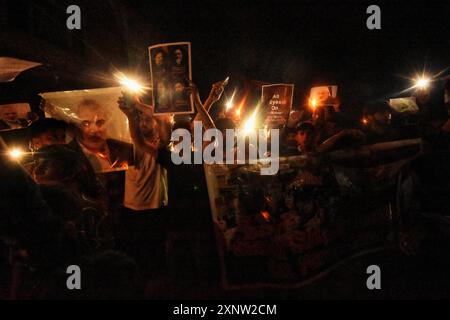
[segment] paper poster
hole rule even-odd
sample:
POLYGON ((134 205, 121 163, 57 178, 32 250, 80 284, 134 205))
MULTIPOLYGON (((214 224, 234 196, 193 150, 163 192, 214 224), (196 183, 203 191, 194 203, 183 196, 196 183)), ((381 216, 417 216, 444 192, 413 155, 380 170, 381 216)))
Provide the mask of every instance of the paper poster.
POLYGON ((400 98, 390 99, 389 102, 390 107, 394 110, 400 113, 407 112, 409 112, 414 113, 419 111, 419 109, 416 103, 416 101, 415 97, 407 97, 405 98, 400 98))
POLYGON ((270 128, 278 128, 285 125, 289 115, 292 105, 293 100, 294 84, 274 84, 272 85, 263 85, 262 88, 261 104, 267 111, 265 118, 264 125, 270 128))
POLYGON ((334 85, 329 85, 331 86, 320 86, 311 88, 310 93, 310 104, 313 103, 317 106, 319 107, 326 106, 335 106, 335 108, 338 104, 337 98, 337 94, 338 86, 334 85))
POLYGON ((0 82, 10 82, 14 80, 20 73, 27 70, 41 65, 41 63, 33 62, 14 58, 4 57, 0 57, 0 82))
POLYGON ((44 109, 47 117, 50 117, 65 121, 70 124, 73 131, 74 138, 70 144, 83 152, 90 162, 96 172, 107 172, 111 171, 124 170, 133 164, 133 151, 128 126, 128 121, 126 117, 118 107, 117 100, 121 95, 122 87, 106 88, 46 93, 40 94, 45 101, 44 109))
POLYGON ((31 114, 30 105, 27 103, 14 103, 10 104, 0 105, 0 130, 20 129, 28 126, 31 122, 33 120, 31 114))
POLYGON ((173 43, 161 44, 149 47, 150 67, 153 92, 153 104, 155 108, 155 114, 189 114, 194 112, 194 107, 193 100, 186 89, 192 79, 191 60, 191 47, 190 42, 173 43))

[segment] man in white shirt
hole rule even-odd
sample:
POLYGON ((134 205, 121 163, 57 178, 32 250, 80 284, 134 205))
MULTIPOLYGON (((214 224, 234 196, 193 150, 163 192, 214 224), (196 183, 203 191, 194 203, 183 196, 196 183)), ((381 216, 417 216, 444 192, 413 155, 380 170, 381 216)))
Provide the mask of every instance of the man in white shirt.
POLYGON ((125 178, 125 189, 122 233, 124 242, 123 247, 130 255, 134 257, 145 273, 149 276, 156 276, 163 271, 165 263, 165 243, 166 231, 164 210, 168 203, 167 172, 157 161, 158 152, 160 148, 167 144, 169 140, 168 131, 164 130, 169 124, 164 120, 158 122, 153 116, 153 108, 143 105, 136 101, 127 104, 122 97, 119 101, 119 106, 128 118, 130 133, 135 148, 135 167, 127 170, 125 178))

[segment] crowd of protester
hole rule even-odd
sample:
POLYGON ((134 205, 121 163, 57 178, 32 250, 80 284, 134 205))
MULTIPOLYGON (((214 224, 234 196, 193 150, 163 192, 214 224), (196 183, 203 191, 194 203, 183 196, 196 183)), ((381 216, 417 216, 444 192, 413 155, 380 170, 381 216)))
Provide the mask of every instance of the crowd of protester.
MULTIPOLYGON (((42 118, 29 125, 31 156, 28 162, 20 164, 8 158, 6 144, 2 144, 0 179, 0 233, 2 240, 2 268, 8 269, 8 279, 0 279, 9 284, 8 295, 12 298, 22 297, 113 298, 139 297, 144 291, 143 280, 169 278, 173 281, 195 281, 199 279, 219 281, 219 266, 205 176, 202 165, 174 165, 171 160, 171 151, 174 147, 170 140, 171 131, 180 128, 192 131, 192 120, 201 120, 205 129, 214 127, 222 131, 239 127, 235 120, 222 115, 215 119, 210 116, 212 105, 220 99, 224 89, 221 83, 216 83, 203 104, 194 85, 186 88, 194 98, 196 109, 195 117, 181 116, 172 117, 153 115, 153 108, 137 99, 119 99, 118 105, 128 119, 129 129, 134 149, 134 166, 126 170, 122 179, 110 179, 105 175, 97 174, 91 158, 101 153, 110 157, 119 142, 108 139, 101 132, 102 123, 85 120, 70 143, 66 143, 70 125, 60 120, 42 118), (66 267, 75 264, 86 270, 85 291, 69 293, 66 289, 66 267)), ((430 153, 414 169, 420 178, 427 208, 435 211, 449 208, 447 197, 449 169, 450 103, 432 104, 428 92, 417 91, 418 113, 411 117, 396 113, 384 102, 365 104, 358 116, 346 113, 344 102, 340 107, 325 106, 312 112, 308 107, 291 112, 288 124, 281 129, 280 156, 300 155, 313 156, 346 147, 355 147, 365 144, 421 137, 429 145, 430 153)), ((9 109, 2 111, 1 128, 12 129, 28 125, 23 119, 16 119, 9 109)), ((100 107, 93 101, 85 101, 80 104, 80 112, 97 112, 95 119, 99 119, 100 107)), ((450 86, 448 81, 445 85, 445 95, 450 101, 450 86)), ((97 162, 99 169, 111 159, 97 162)))

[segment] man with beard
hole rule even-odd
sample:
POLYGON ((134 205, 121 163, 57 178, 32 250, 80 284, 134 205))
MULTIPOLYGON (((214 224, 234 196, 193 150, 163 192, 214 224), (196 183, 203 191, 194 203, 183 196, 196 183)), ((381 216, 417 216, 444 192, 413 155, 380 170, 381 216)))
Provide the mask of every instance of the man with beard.
POLYGON ((78 106, 77 115, 79 121, 75 139, 70 144, 71 148, 77 151, 82 151, 92 166, 95 172, 110 170, 110 169, 123 167, 129 164, 132 153, 132 145, 113 139, 108 139, 107 124, 109 117, 105 109, 96 100, 84 99, 78 106))
POLYGON ((174 106, 176 111, 190 111, 189 101, 189 97, 185 91, 185 87, 181 80, 175 83, 174 87, 175 91, 173 101, 174 99, 174 106))
POLYGON ((171 74, 173 78, 178 79, 183 79, 188 77, 188 71, 186 63, 185 63, 182 50, 180 48, 176 48, 173 52, 173 56, 174 62, 171 68, 171 74))
POLYGON ((155 80, 159 81, 163 79, 167 75, 165 62, 164 59, 164 54, 162 51, 158 51, 154 54, 153 58, 152 71, 155 80))

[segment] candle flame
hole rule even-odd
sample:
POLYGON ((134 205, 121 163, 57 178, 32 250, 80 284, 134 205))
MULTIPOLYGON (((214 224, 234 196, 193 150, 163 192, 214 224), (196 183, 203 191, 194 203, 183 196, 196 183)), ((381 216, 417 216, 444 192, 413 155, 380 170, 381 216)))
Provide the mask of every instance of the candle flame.
POLYGON ((10 149, 8 153, 11 158, 15 160, 20 160, 18 159, 22 158, 25 153, 24 151, 18 148, 10 149))
POLYGON ((264 219, 268 222, 270 222, 271 218, 270 213, 267 211, 261 211, 260 213, 264 219))
POLYGON ((230 99, 228 101, 225 106, 226 106, 226 112, 227 112, 231 109, 232 109, 234 104, 233 103, 234 98, 236 91, 237 90, 235 90, 232 95, 230 99))
POLYGON ((119 83, 123 86, 129 91, 133 93, 138 94, 145 92, 148 88, 139 83, 139 81, 128 77, 122 73, 116 73, 115 76, 119 83))
POLYGON ((421 90, 424 90, 428 88, 430 84, 431 80, 428 78, 423 76, 421 77, 416 79, 415 82, 415 87, 421 90))
POLYGON ((316 98, 312 98, 310 101, 310 107, 313 112, 315 111, 317 107, 317 103, 318 103, 316 98))
POLYGON ((246 121, 244 124, 243 128, 244 130, 244 135, 248 136, 247 135, 256 128, 256 120, 258 109, 256 107, 252 114, 246 121))

